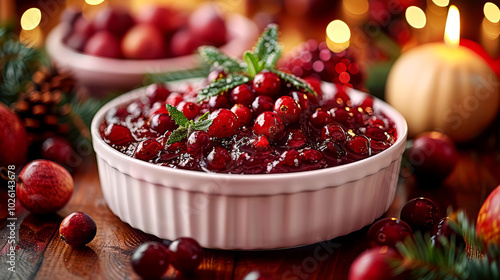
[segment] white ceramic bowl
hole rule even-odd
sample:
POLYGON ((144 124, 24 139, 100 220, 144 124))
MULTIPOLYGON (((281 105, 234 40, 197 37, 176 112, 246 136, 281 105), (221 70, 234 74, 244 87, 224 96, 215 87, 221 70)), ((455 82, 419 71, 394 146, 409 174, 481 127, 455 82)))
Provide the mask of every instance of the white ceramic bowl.
MULTIPOLYGON (((388 209, 395 196, 402 155, 404 151, 407 134, 407 125, 401 114, 384 102, 375 99, 374 110, 381 110, 396 123, 398 138, 394 145, 381 153, 363 160, 341 166, 317 170, 283 174, 244 175, 208 173, 162 167, 129 157, 117 151, 104 142, 98 130, 106 113, 111 109, 144 94, 143 87, 116 98, 103 107, 95 116, 92 123, 91 131, 97 159, 103 195, 109 207, 121 220, 142 231, 170 240, 185 236, 193 237, 204 247, 226 249, 266 249, 290 247, 314 243, 347 234, 371 223, 388 209)), ((352 99, 360 101, 367 94, 352 90, 350 95, 352 99)), ((323 84, 325 94, 332 94, 335 90, 331 84, 323 84)))
MULTIPOLYGON (((159 73, 193 68, 198 64, 197 57, 193 55, 163 59, 147 60, 117 59, 100 57, 88 55, 78 52, 66 46, 63 42, 63 36, 66 31, 66 26, 61 24, 52 30, 48 36, 46 44, 47 51, 50 57, 60 68, 68 70, 72 72, 78 80, 79 84, 99 93, 107 93, 113 90, 130 90, 142 84, 145 73, 159 73)), ((259 32, 257 26, 251 21, 245 17, 237 14, 231 14, 227 19, 229 42, 225 45, 221 47, 222 51, 231 56, 239 57, 246 50, 251 48, 258 38, 259 32)))

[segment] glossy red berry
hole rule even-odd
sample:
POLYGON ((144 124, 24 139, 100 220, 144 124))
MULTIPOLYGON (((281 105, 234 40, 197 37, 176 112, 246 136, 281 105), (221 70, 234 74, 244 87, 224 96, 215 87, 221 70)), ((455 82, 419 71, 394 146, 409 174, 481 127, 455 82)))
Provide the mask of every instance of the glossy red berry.
POLYGON ((302 148, 306 146, 307 142, 306 138, 303 132, 299 129, 290 129, 287 133, 284 138, 286 139, 286 146, 289 148, 298 149, 302 148))
POLYGON ((315 163, 321 160, 323 157, 322 153, 317 150, 310 148, 306 149, 305 149, 300 153, 300 157, 303 162, 314 163, 315 163))
POLYGON ((281 83, 280 79, 277 74, 267 71, 263 71, 254 76, 252 84, 254 89, 257 95, 261 95, 272 96, 277 95, 280 91, 281 87, 281 83))
POLYGON ((132 267, 137 274, 141 277, 145 279, 160 279, 167 269, 169 265, 169 249, 161 243, 155 241, 151 241, 141 245, 136 249, 132 255, 131 260, 132 267))
POLYGON ((157 141, 152 139, 150 139, 140 142, 136 149, 134 156, 139 159, 144 160, 149 160, 157 157, 160 151, 163 150, 163 146, 158 142, 157 141))
POLYGON ((346 134, 344 130, 340 125, 336 124, 328 124, 322 128, 321 133, 320 139, 323 141, 327 139, 340 143, 344 143, 345 142, 347 138, 346 134))
POLYGON ((274 112, 267 111, 260 114, 256 119, 254 123, 254 132, 257 134, 264 135, 271 139, 278 139, 282 137, 284 132, 284 124, 278 114, 274 112))
POLYGON ((300 106, 302 111, 307 111, 307 110, 309 106, 309 101, 308 96, 306 93, 299 91, 292 91, 291 93, 290 91, 290 95, 300 106))
POLYGON ((171 131, 175 130, 178 126, 172 119, 168 113, 163 113, 159 114, 156 114, 152 115, 149 119, 149 125, 151 129, 161 134, 165 133, 167 131, 171 131))
POLYGON ((372 225, 368 231, 367 236, 370 240, 371 247, 382 246, 390 246, 395 247, 398 242, 403 242, 408 238, 413 236, 413 233, 409 225, 405 222, 399 219, 395 218, 383 218, 372 225))
POLYGON ((275 280, 275 278, 270 275, 271 274, 255 271, 253 271, 249 273, 242 279, 245 280, 275 280))
POLYGON ((415 170, 416 176, 426 176, 431 177, 434 179, 444 179, 452 172, 458 159, 458 154, 454 144, 448 136, 442 133, 433 131, 435 132, 428 132, 418 135, 414 140, 409 150, 409 159, 415 170))
POLYGON ((218 109, 210 114, 209 118, 213 121, 211 125, 208 130, 208 134, 213 137, 223 138, 225 137, 229 137, 235 134, 236 130, 240 127, 240 123, 238 121, 236 115, 232 111, 225 109, 218 109))
POLYGON ((298 121, 300 117, 302 111, 300 106, 299 103, 289 96, 283 96, 279 98, 275 102, 274 106, 274 110, 281 118, 285 123, 292 123, 298 121))
POLYGON ((50 137, 45 140, 42 145, 42 149, 41 154, 43 158, 49 160, 54 161, 65 166, 74 167, 79 162, 79 158, 77 158, 76 154, 73 150, 69 141, 64 138, 60 137, 50 137))
POLYGON ((255 97, 255 93, 252 88, 248 85, 247 84, 243 84, 236 87, 231 91, 231 97, 234 103, 238 103, 247 106, 251 104, 254 101, 255 97))
POLYGON ((270 147, 269 141, 267 137, 265 135, 261 135, 256 137, 253 143, 254 148, 261 151, 266 150, 270 147))
POLYGON ((108 143, 114 145, 127 145, 134 140, 133 136, 128 128, 121 125, 115 124, 109 124, 104 131, 104 140, 108 143))
POLYGON ((252 123, 252 114, 251 110, 247 107, 241 104, 235 104, 231 109, 232 112, 236 115, 237 119, 241 126, 246 126, 252 123))
POLYGON ((207 105, 211 112, 212 111, 222 108, 229 108, 230 106, 227 94, 219 94, 221 95, 214 96, 209 99, 207 105))
POLYGON ((370 144, 369 140, 365 137, 361 135, 356 135, 348 140, 347 145, 348 148, 355 153, 362 155, 368 155, 370 152, 370 144))
POLYGON ((146 88, 146 95, 149 99, 151 104, 152 104, 158 101, 166 101, 166 100, 170 94, 170 92, 164 85, 160 84, 152 84, 147 87, 146 88))
POLYGON ((78 211, 70 214, 62 221, 59 228, 59 232, 61 239, 69 245, 73 247, 80 247, 85 245, 89 243, 93 240, 95 236, 97 231, 97 227, 95 221, 87 214, 83 212, 78 211))
POLYGON ((200 107, 194 103, 192 102, 180 102, 177 109, 183 113, 188 120, 193 120, 198 115, 200 111, 200 107))
POLYGON ((418 197, 411 200, 407 202, 404 206, 401 211, 401 220, 405 221, 411 227, 413 231, 420 231, 425 232, 430 231, 433 227, 439 220, 439 210, 436 204, 431 200, 427 198, 422 197, 418 197))
POLYGON ((317 109, 309 118, 309 121, 312 126, 317 129, 320 129, 331 122, 332 120, 330 115, 328 112, 321 109, 317 109))
POLYGON ((267 96, 257 96, 253 102, 252 101, 251 108, 252 106, 254 116, 257 116, 266 111, 272 111, 274 106, 274 102, 273 99, 267 96))
POLYGON ((178 270, 182 272, 188 272, 196 270, 201 262, 203 257, 203 249, 195 239, 189 238, 178 238, 171 243, 169 247, 169 253, 170 261, 174 267, 178 270))
POLYGON ((208 74, 207 78, 207 82, 210 83, 214 82, 216 80, 223 78, 227 76, 227 74, 224 70, 220 69, 215 69, 208 74))
POLYGON ((197 155, 201 153, 207 152, 212 149, 212 144, 208 133, 204 131, 194 131, 188 138, 186 144, 187 152, 193 155, 197 155))
POLYGON ((208 155, 206 159, 207 168, 210 170, 221 170, 225 168, 227 164, 231 163, 231 156, 227 150, 228 149, 226 149, 222 147, 214 147, 210 153, 208 155))
POLYGON ((456 247, 459 248, 465 248, 465 243, 464 239, 461 235, 457 235, 456 231, 450 226, 450 218, 448 217, 444 217, 432 227, 432 235, 431 241, 435 243, 433 244, 437 244, 441 245, 441 241, 440 238, 443 237, 451 241, 454 237, 456 247))
POLYGON ((292 150, 285 151, 281 156, 282 161, 287 165, 289 166, 293 166, 297 167, 300 166, 301 162, 301 158, 299 153, 297 150, 291 149, 292 150))
POLYGON ((392 262, 401 260, 400 254, 393 248, 386 246, 382 246, 369 249, 360 254, 354 261, 350 267, 348 279, 351 280, 394 280, 407 279, 408 275, 406 273, 396 274, 396 268, 392 266, 392 262))
POLYGON ((173 106, 176 106, 184 100, 184 98, 182 94, 177 92, 173 92, 175 93, 171 93, 166 100, 166 104, 169 104, 173 106))

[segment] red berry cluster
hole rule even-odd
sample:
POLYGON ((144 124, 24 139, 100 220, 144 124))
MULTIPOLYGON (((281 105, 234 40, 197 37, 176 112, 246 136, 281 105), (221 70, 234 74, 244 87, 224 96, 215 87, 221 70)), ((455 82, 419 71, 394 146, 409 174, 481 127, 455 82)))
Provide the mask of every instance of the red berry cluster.
POLYGON ((362 86, 363 79, 359 64, 355 60, 350 50, 348 49, 339 53, 335 53, 329 50, 325 42, 318 43, 316 40, 309 40, 296 48, 286 57, 280 67, 287 69, 297 76, 302 77, 312 77, 337 84, 341 84, 348 87, 360 89, 362 86))
POLYGON ((160 279, 167 270, 171 263, 173 267, 181 272, 186 273, 191 272, 197 269, 203 258, 203 249, 196 240, 189 238, 179 238, 171 242, 167 241, 161 242, 152 241, 143 244, 136 249, 131 258, 131 263, 134 270, 138 275, 145 279, 160 279))
MULTIPOLYGON (((347 163, 362 159, 378 153, 390 147, 396 139, 396 130, 393 122, 382 113, 376 113, 373 109, 373 100, 370 96, 359 104, 353 104, 349 96, 340 86, 336 94, 321 91, 320 81, 312 79, 317 92, 317 96, 294 89, 290 84, 281 80, 278 74, 265 70, 256 75, 250 82, 235 87, 226 92, 197 103, 197 89, 188 85, 178 92, 171 92, 162 85, 151 85, 146 88, 146 96, 109 112, 101 126, 101 134, 104 140, 118 150, 130 156, 157 164, 177 168, 232 173, 280 173, 318 169, 347 163), (207 131, 194 131, 179 143, 167 144, 170 135, 178 127, 167 111, 166 104, 174 106, 190 120, 196 120, 206 112, 210 112, 209 119, 213 122, 207 131)), ((226 74, 214 71, 209 77, 221 78, 226 74)))

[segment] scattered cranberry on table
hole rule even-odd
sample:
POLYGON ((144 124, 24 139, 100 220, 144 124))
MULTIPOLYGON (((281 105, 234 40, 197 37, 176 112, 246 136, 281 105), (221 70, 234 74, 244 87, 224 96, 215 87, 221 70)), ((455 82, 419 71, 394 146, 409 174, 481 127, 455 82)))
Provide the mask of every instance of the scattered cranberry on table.
POLYGON ((252 271, 246 275, 243 279, 244 280, 275 280, 276 278, 267 273, 255 271, 252 271))
POLYGON ((97 227, 95 221, 87 214, 83 212, 77 211, 67 216, 61 223, 59 228, 59 232, 61 239, 69 245, 73 247, 80 247, 85 245, 89 243, 93 240, 96 235, 97 231, 97 227))
POLYGON ((382 246, 388 246, 395 247, 398 242, 404 242, 407 238, 411 238, 413 235, 412 229, 410 227, 407 223, 399 219, 395 218, 384 218, 372 224, 366 236, 370 239, 371 247, 382 246))
POLYGON ((190 272, 196 270, 201 262, 203 258, 204 251, 197 241, 191 238, 183 237, 175 240, 170 244, 168 253, 171 264, 178 270, 182 272, 190 272))
POLYGON ((414 232, 418 231, 425 232, 430 232, 435 224, 439 221, 439 210, 436 204, 431 200, 427 198, 422 197, 418 197, 411 200, 406 203, 401 211, 400 219, 404 221, 411 227, 414 232))
POLYGON ((408 279, 407 273, 402 273, 395 276, 395 268, 391 266, 390 262, 396 260, 401 260, 401 257, 397 250, 388 246, 383 246, 381 247, 375 247, 367 250, 362 253, 355 259, 350 268, 348 279, 351 280, 399 280, 408 279))
POLYGON ((56 212, 66 205, 73 193, 73 178, 67 170, 61 166, 51 161, 45 160, 35 160, 26 165, 20 172, 16 189, 18 198, 21 203, 26 209, 35 214, 46 214, 56 212))
POLYGON ((166 246, 159 242, 151 241, 141 245, 136 249, 132 255, 131 260, 132 267, 136 273, 140 276, 145 279, 160 279, 167 269, 169 265, 169 250, 166 246))

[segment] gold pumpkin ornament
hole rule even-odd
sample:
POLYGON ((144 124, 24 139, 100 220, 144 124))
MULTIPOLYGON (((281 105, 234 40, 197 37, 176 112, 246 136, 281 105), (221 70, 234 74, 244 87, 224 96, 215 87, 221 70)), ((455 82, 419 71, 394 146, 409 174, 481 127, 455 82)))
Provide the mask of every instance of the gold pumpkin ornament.
POLYGON ((386 98, 389 103, 403 114, 407 121, 409 129, 409 136, 414 136, 425 131, 436 130, 441 131, 450 136, 455 142, 463 142, 478 136, 496 117, 499 107, 499 80, 493 71, 481 57, 468 48, 462 47, 450 47, 441 43, 434 43, 416 47, 406 52, 396 61, 389 74, 386 89, 386 98))

